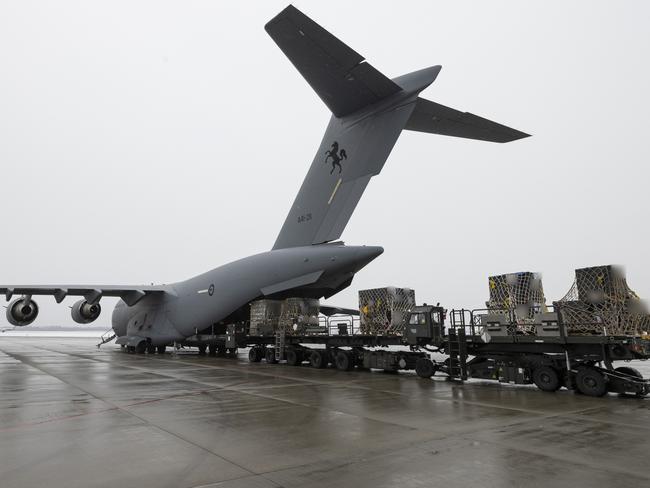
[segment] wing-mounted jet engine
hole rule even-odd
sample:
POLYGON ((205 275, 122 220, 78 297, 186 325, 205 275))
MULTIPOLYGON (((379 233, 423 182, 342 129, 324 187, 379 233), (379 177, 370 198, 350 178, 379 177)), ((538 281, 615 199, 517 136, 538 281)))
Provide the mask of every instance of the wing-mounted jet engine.
POLYGON ((77 323, 82 324, 87 324, 96 320, 99 316, 101 312, 101 305, 98 303, 90 303, 86 300, 78 300, 71 308, 72 319, 77 323))
POLYGON ((29 325, 37 318, 39 311, 38 304, 28 295, 13 300, 7 308, 6 317, 9 323, 15 326, 25 326, 29 325))

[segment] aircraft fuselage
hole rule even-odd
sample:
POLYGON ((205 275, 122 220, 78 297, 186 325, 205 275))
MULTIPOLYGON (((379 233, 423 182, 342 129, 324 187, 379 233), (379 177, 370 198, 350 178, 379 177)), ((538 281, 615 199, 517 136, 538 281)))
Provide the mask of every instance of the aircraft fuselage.
POLYGON ((153 345, 162 345, 185 339, 219 322, 257 298, 289 296, 318 298, 331 295, 348 286, 355 273, 383 252, 383 248, 372 246, 347 246, 337 243, 274 250, 251 256, 227 264, 182 282, 167 285, 164 295, 147 296, 129 308, 121 299, 113 311, 112 326, 118 337, 124 336, 146 338, 153 345))

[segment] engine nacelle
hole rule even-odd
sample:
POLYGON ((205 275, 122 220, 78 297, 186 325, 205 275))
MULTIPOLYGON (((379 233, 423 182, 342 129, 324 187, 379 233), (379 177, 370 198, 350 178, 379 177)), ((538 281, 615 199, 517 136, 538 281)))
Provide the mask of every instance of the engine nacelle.
POLYGON ((38 315, 39 309, 37 303, 30 298, 22 297, 12 301, 7 308, 6 313, 6 317, 9 323, 15 326, 26 326, 32 323, 38 315))
POLYGON ((101 312, 101 307, 99 303, 91 304, 84 300, 80 300, 73 305, 71 311, 72 319, 76 322, 80 324, 85 324, 90 323, 97 319, 101 312))

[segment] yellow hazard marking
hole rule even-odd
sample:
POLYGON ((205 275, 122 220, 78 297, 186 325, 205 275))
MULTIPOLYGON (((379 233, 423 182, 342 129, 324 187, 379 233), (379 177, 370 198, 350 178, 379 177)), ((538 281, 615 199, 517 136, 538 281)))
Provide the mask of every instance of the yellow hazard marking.
POLYGON ((328 205, 330 205, 340 185, 342 181, 342 178, 339 178, 330 197, 328 201, 328 205))

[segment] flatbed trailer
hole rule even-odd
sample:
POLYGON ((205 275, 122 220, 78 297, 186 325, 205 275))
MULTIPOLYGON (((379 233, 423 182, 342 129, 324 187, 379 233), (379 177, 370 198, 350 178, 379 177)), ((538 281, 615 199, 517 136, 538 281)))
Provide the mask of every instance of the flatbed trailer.
POLYGON ((302 331, 277 330, 274 335, 249 335, 245 324, 230 324, 223 330, 188 338, 182 345, 197 346, 203 354, 209 347, 210 352, 235 357, 237 348, 249 348, 249 360, 253 362, 265 361, 272 364, 284 361, 289 365, 297 366, 307 362, 314 368, 324 368, 331 364, 339 370, 366 369, 382 369, 388 372, 415 370, 418 376, 426 378, 441 374, 451 380, 461 382, 470 378, 478 378, 514 384, 533 384, 545 391, 555 391, 563 387, 592 396, 601 396, 609 392, 644 396, 650 393, 650 380, 645 380, 638 371, 630 366, 614 367, 614 362, 650 359, 650 340, 643 337, 598 335, 570 335, 556 313, 545 313, 524 332, 503 318, 506 314, 498 314, 485 310, 451 310, 449 326, 445 326, 446 312, 442 307, 425 305, 412 308, 403 335, 369 335, 356 332, 354 318, 336 319, 321 326, 302 331), (445 359, 441 361, 433 358, 432 353, 442 354, 445 359))

